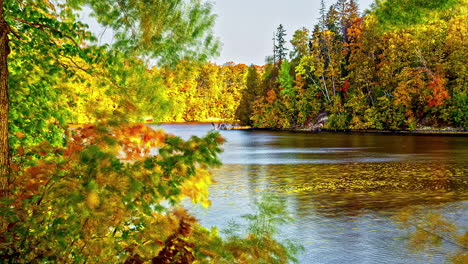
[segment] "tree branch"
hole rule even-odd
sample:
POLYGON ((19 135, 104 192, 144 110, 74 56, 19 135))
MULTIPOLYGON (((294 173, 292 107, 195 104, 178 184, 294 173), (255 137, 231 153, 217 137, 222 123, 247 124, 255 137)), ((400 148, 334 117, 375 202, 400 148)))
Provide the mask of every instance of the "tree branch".
POLYGON ((13 34, 17 39, 23 43, 28 43, 18 34, 20 33, 15 32, 11 26, 7 26, 9 27, 9 32, 13 34))
POLYGON ((86 69, 79 65, 73 60, 74 59, 68 56, 62 55, 61 56, 69 60, 74 66, 68 65, 69 66, 70 66, 77 69, 81 70, 89 74, 90 69, 86 69))
POLYGON ((48 29, 52 31, 60 34, 72 41, 78 48, 79 46, 79 45, 71 36, 64 34, 59 30, 53 27, 46 25, 38 23, 28 21, 20 18, 15 17, 11 17, 15 20, 19 22, 24 23, 31 26, 44 32, 47 32, 43 29, 48 29))
POLYGON ((118 5, 121 7, 122 11, 124 14, 124 18, 127 25, 130 29, 132 32, 132 38, 136 38, 137 34, 136 35, 136 31, 131 24, 128 18, 130 18, 129 17, 128 13, 123 4, 121 0, 117 0, 118 5))

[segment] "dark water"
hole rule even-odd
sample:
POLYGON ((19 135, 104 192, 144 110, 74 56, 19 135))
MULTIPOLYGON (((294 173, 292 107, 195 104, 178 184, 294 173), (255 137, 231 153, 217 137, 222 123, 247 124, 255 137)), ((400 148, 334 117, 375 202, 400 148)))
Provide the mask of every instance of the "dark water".
MULTIPOLYGON (((410 209, 421 215, 436 212, 453 221, 465 231, 468 225, 468 137, 407 136, 370 134, 344 134, 322 133, 318 134, 279 132, 241 131, 220 131, 227 140, 222 156, 223 166, 213 171, 213 176, 216 181, 210 188, 211 207, 207 209, 187 204, 190 209, 205 227, 216 226, 223 230, 230 220, 239 220, 240 216, 252 212, 252 203, 266 193, 275 193, 284 198, 295 219, 293 223, 282 228, 281 238, 293 239, 304 246, 305 250, 299 257, 300 263, 441 263, 447 261, 446 255, 461 249, 450 243, 424 251, 413 251, 407 244, 408 229, 401 229, 396 217, 401 211, 410 209)), ((163 125, 164 130, 186 138, 193 135, 201 136, 211 129, 212 125, 163 125)))

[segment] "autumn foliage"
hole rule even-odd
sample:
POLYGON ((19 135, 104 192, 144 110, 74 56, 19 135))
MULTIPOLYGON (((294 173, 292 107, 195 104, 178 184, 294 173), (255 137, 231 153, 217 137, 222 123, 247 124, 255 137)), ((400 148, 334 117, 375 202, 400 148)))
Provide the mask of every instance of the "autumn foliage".
MULTIPOLYGON (((162 130, 154 130, 144 125, 111 126, 103 124, 95 124, 73 129, 67 145, 63 148, 54 147, 45 142, 21 155, 20 170, 16 171, 14 183, 11 187, 13 200, 2 201, 8 210, 2 210, 2 222, 9 223, 7 230, 2 235, 2 242, 6 250, 2 250, 3 258, 10 258, 16 255, 21 256, 21 263, 47 259, 56 262, 67 262, 96 261, 115 262, 126 258, 126 247, 144 247, 149 254, 156 256, 161 246, 157 241, 165 240, 165 236, 151 230, 151 226, 157 223, 166 209, 162 205, 165 201, 174 204, 187 197, 208 207, 208 186, 212 182, 206 168, 220 164, 216 157, 221 150, 218 146, 224 141, 218 134, 212 133, 203 138, 194 137, 186 141, 174 136, 165 134, 162 130), (28 246, 22 244, 27 237, 28 246), (150 153, 156 149, 159 153, 150 153)), ((151 255, 143 255, 146 259, 151 255)))
POLYGON ((290 61, 283 46, 285 33, 281 26, 281 46, 272 62, 262 66, 227 63, 219 66, 206 60, 217 52, 219 44, 209 32, 216 18, 211 13, 211 4, 200 1, 129 1, 116 4, 112 1, 81 0, 53 1, 0 1, 1 55, 2 66, 0 102, 2 108, 1 133, 0 259, 10 263, 272 263, 294 262, 297 246, 279 243, 273 236, 278 230, 272 223, 283 224, 284 207, 277 201, 271 206, 259 204, 262 213, 246 216, 251 225, 245 233, 221 237, 216 229, 209 230, 200 226, 190 214, 177 206, 185 198, 209 207, 208 188, 211 184, 210 169, 220 165, 218 158, 224 139, 214 132, 185 140, 140 122, 222 120, 239 120, 243 125, 278 128, 305 127, 313 129, 416 129, 426 126, 468 128, 468 118, 466 1, 429 1, 434 10, 419 6, 421 1, 380 1, 364 16, 359 15, 355 1, 339 0, 328 9, 321 8, 319 23, 310 30, 302 27, 292 35, 290 61), (99 45, 96 38, 78 18, 76 11, 87 5, 100 23, 115 30, 115 44, 99 45), (158 66, 150 66, 146 59, 155 59, 158 66), (402 11, 388 17, 395 9, 402 11), (414 8, 416 17, 409 16, 414 8), (258 226, 269 227, 259 231, 258 226))
POLYGON ((253 263, 263 263, 266 258, 279 260, 284 263, 295 258, 288 248, 264 232, 247 232, 240 236, 222 238, 216 229, 204 229, 181 205, 182 200, 188 199, 205 207, 209 207, 208 188, 212 182, 209 170, 221 164, 218 158, 224 140, 218 133, 210 132, 203 137, 195 137, 185 140, 141 122, 158 122, 172 120, 233 119, 240 101, 247 66, 232 63, 222 66, 206 62, 209 57, 217 53, 219 43, 210 33, 215 17, 211 12, 211 4, 198 1, 134 1, 116 4, 112 1, 70 0, 55 2, 46 0, 0 1, 0 60, 2 64, 0 103, 2 108, 0 151, 0 258, 2 263, 229 263, 249 259, 253 263), (85 24, 79 21, 77 13, 84 5, 102 25, 114 29, 115 43, 101 45, 85 24), (270 247, 253 246, 253 251, 241 252, 237 247, 254 236, 260 241, 268 240, 270 247), (151 65, 146 59, 152 59, 158 66, 151 65))
POLYGON ((261 127, 292 128, 293 127, 343 129, 414 129, 428 127, 439 128, 448 126, 463 129, 467 129, 466 100, 466 45, 463 41, 466 37, 467 31, 462 29, 466 16, 463 1, 430 2, 434 9, 430 13, 427 8, 416 1, 407 1, 403 4, 390 4, 397 1, 387 1, 377 4, 364 16, 359 15, 354 1, 339 0, 327 10, 322 7, 318 24, 314 26, 310 37, 304 38, 307 29, 302 28, 295 32, 291 41, 294 48, 290 60, 264 66, 259 71, 260 80, 257 85, 263 92, 246 95, 254 106, 250 118, 250 125, 261 127), (297 86, 292 90, 283 85, 284 81, 290 77, 297 86), (284 63, 288 65, 287 77, 283 71, 284 63), (390 15, 383 10, 395 10, 396 14, 390 15), (320 119, 324 116, 328 118, 324 124, 320 119), (419 16, 410 19, 411 14, 419 16), (406 24, 401 21, 413 21, 406 24), (304 46, 309 48, 304 53, 304 46))

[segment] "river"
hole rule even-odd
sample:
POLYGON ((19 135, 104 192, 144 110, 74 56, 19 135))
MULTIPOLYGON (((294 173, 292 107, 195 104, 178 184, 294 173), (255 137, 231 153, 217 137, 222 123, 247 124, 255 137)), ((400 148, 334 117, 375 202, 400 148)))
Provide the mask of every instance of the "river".
MULTIPOLYGON (((228 227, 229 221, 240 221, 241 216, 252 212, 252 203, 266 193, 275 193, 283 198, 295 221, 281 228, 280 239, 289 238, 303 245, 305 249, 299 256, 299 263, 442 263, 447 260, 446 255, 461 249, 449 242, 425 251, 414 251, 407 245, 409 229, 401 228, 397 216, 400 212, 408 210, 422 216, 434 212, 448 218, 466 231, 468 223, 468 137, 327 133, 312 133, 228 130, 220 132, 227 141, 223 147, 224 151, 221 156, 223 167, 213 170, 214 183, 210 188, 211 207, 207 209, 187 203, 186 205, 205 227, 217 226, 221 229, 228 227)), ((202 136, 213 127, 209 124, 176 124, 162 126, 166 131, 185 138, 195 135, 202 136)))

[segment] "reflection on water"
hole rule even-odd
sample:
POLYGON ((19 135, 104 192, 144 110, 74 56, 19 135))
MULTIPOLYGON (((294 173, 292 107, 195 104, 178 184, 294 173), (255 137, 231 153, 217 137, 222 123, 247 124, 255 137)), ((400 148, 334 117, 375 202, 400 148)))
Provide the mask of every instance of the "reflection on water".
MULTIPOLYGON (((306 251, 300 258, 301 263, 443 263, 446 253, 454 249, 450 243, 441 248, 433 248, 430 256, 408 250, 405 241, 407 231, 398 229, 393 216, 403 209, 420 208, 425 211, 438 212, 466 228, 468 203, 468 138, 458 137, 404 136, 369 134, 340 134, 324 133, 318 134, 275 132, 222 131, 223 136, 228 140, 224 147, 225 151, 221 157, 224 165, 213 171, 215 182, 210 189, 213 206, 206 211, 197 206, 189 205, 203 225, 225 227, 229 219, 238 219, 242 215, 251 212, 250 203, 266 192, 273 192, 285 198, 297 221, 282 230, 285 237, 296 239, 305 246, 306 251)), ((202 135, 212 127, 208 125, 168 125, 163 128, 180 136, 202 135)))

